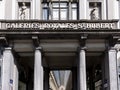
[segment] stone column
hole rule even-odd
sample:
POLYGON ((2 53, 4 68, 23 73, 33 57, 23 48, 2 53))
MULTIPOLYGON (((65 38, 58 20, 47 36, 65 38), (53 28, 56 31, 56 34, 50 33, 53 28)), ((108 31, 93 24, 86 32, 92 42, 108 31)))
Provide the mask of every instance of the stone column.
POLYGON ((14 78, 13 82, 14 80, 13 85, 13 90, 18 90, 18 82, 19 78, 17 65, 14 65, 14 78))
POLYGON ((2 90, 12 90, 13 86, 13 73, 14 69, 13 71, 14 63, 13 57, 12 53, 11 48, 5 48, 4 52, 3 53, 3 60, 2 73, 2 90))
POLYGON ((113 49, 109 49, 108 52, 108 57, 109 71, 109 90, 118 90, 118 80, 117 67, 117 51, 116 50, 112 48, 113 49))
POLYGON ((79 53, 79 57, 78 70, 78 90, 87 90, 86 76, 86 59, 85 50, 84 49, 80 49, 79 53))
POLYGON ((43 90, 43 72, 42 61, 41 48, 39 47, 37 48, 36 48, 35 52, 35 56, 34 69, 34 90, 43 90))

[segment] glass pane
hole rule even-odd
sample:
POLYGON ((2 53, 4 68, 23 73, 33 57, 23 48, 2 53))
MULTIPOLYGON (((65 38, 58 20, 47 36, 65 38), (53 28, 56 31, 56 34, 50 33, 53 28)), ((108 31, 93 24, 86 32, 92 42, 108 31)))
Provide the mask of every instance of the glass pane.
POLYGON ((67 9, 61 9, 61 14, 60 12, 61 20, 67 20, 67 9))
POLYGON ((77 8, 77 4, 75 3, 73 3, 72 6, 72 8, 77 8))
POLYGON ((59 9, 53 9, 53 20, 59 20, 59 9))
POLYGON ((48 18, 48 9, 43 9, 43 20, 47 20, 48 18))
POLYGON ((53 3, 53 5, 52 3, 53 7, 59 7, 59 3, 53 3))
POLYGON ((72 9, 72 20, 77 20, 77 9, 72 9))
POLYGON ((67 3, 60 3, 60 7, 67 7, 67 3))

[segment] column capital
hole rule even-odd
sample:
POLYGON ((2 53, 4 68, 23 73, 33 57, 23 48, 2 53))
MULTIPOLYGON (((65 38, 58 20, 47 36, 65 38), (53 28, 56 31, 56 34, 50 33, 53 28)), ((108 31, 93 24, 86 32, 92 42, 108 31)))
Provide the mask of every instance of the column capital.
POLYGON ((42 47, 36 47, 35 50, 39 50, 42 51, 42 47))
POLYGON ((38 36, 32 36, 33 44, 35 47, 39 47, 40 42, 38 36))
POLYGON ((6 47, 5 50, 12 50, 12 47, 6 47))
POLYGON ((106 50, 111 51, 116 51, 117 52, 118 51, 117 48, 113 47, 108 47, 108 49, 106 50))
POLYGON ((3 50, 3 52, 9 52, 13 53, 13 48, 11 47, 5 47, 3 50))
POLYGON ((85 50, 86 52, 87 48, 88 47, 78 47, 77 51, 78 49, 78 53, 80 50, 85 50))

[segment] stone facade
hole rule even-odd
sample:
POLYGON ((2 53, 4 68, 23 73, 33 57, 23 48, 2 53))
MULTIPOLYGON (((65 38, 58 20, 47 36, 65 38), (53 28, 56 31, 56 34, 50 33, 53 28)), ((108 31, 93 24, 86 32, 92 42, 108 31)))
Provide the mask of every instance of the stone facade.
POLYGON ((120 13, 119 9, 120 5, 120 0, 0 0, 0 90, 120 90, 119 70, 120 68, 119 62, 120 36, 120 29, 119 25, 120 13), (54 69, 59 72, 56 74, 54 73, 54 69), (71 72, 66 73, 67 70, 71 72))

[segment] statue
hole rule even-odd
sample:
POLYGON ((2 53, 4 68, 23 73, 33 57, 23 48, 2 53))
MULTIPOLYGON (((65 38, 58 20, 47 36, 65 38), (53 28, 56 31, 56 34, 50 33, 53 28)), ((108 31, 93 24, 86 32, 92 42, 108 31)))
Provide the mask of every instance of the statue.
POLYGON ((99 10, 99 6, 98 8, 97 3, 94 3, 94 7, 91 11, 90 14, 91 20, 99 20, 100 18, 100 17, 99 14, 100 16, 99 10))
POLYGON ((26 10, 27 8, 24 1, 22 4, 22 6, 20 10, 20 19, 25 19, 26 17, 26 10))

